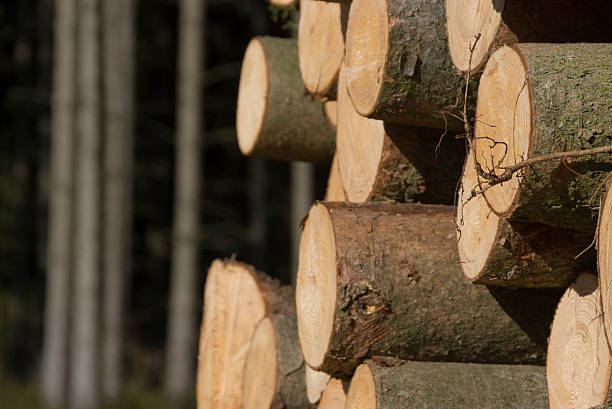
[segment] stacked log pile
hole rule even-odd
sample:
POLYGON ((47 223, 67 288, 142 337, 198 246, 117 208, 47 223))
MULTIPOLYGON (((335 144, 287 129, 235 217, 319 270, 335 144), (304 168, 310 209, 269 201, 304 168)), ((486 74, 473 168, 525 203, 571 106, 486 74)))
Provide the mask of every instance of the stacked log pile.
POLYGON ((198 370, 198 408, 307 408, 388 409, 411 408, 593 408, 612 404, 612 180, 612 26, 610 1, 442 0, 301 0, 298 39, 255 37, 245 52, 238 96, 237 125, 238 144, 243 154, 276 160, 330 163, 325 199, 314 203, 303 221, 296 288, 283 287, 251 267, 232 260, 214 261, 207 278, 198 370))

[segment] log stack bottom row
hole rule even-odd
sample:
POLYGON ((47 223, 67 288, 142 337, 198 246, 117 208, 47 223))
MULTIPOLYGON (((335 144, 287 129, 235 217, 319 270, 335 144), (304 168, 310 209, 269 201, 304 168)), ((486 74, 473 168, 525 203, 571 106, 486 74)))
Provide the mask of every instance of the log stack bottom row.
POLYGON ((559 0, 552 5, 524 0, 365 0, 341 1, 301 0, 297 40, 255 36, 246 50, 241 73, 237 109, 238 146, 245 155, 267 159, 331 164, 324 201, 316 201, 303 219, 296 287, 285 286, 237 260, 215 260, 207 273, 198 360, 197 401, 198 409, 282 409, 519 408, 584 409, 612 407, 612 158, 612 47, 611 2, 604 0, 582 2, 559 0), (599 154, 573 155, 571 151, 600 149, 599 154), (506 172, 526 160, 532 161, 506 177, 506 172))

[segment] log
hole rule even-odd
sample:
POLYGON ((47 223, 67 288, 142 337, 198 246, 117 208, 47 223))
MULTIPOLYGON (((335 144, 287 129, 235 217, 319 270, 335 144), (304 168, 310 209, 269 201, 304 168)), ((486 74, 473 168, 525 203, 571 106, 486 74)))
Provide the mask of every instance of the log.
POLYGON ((306 390, 304 362, 298 343, 296 318, 294 312, 290 314, 264 318, 256 328, 247 356, 244 373, 244 392, 243 409, 269 409, 274 408, 297 409, 309 409, 315 407, 308 401, 306 390))
POLYGON ((606 332, 604 328, 604 320, 602 316, 601 296, 596 275, 586 273, 580 275, 577 279, 566 291, 558 305, 552 325, 546 367, 549 402, 551 409, 572 408, 585 408, 606 403, 610 397, 610 388, 612 361, 606 332))
POLYGON ((345 72, 342 68, 339 81, 338 104, 337 150, 339 172, 347 201, 358 203, 369 201, 380 201, 391 200, 401 202, 419 201, 427 203, 453 203, 455 187, 460 174, 465 149, 462 141, 456 139, 450 134, 445 137, 438 153, 436 147, 445 131, 425 128, 418 128, 401 124, 389 124, 382 121, 364 117, 357 113, 347 93, 345 72))
POLYGON ((339 379, 333 378, 329 380, 329 381, 323 393, 319 404, 317 409, 345 409, 346 395, 342 381, 339 379))
POLYGON ((306 364, 305 367, 305 379, 307 392, 307 396, 310 403, 315 404, 319 402, 324 391, 330 379, 330 375, 320 371, 316 371, 306 364))
POLYGON ((335 143, 335 131, 326 118, 322 104, 305 95, 299 72, 296 44, 296 40, 268 37, 255 37, 249 44, 245 53, 242 66, 237 105, 237 133, 239 148, 244 155, 276 160, 330 163, 333 154, 335 143))
POLYGON ((337 127, 338 118, 337 113, 337 101, 333 100, 328 100, 324 102, 323 101, 323 106, 325 114, 331 125, 335 128, 337 127))
POLYGON ((608 334, 612 334, 612 182, 609 180, 606 187, 606 193, 602 202, 600 212, 596 239, 597 257, 597 267, 599 283, 599 288, 601 292, 602 303, 604 323, 605 329, 608 334))
POLYGON ((503 219, 491 211, 484 197, 479 194, 473 197, 472 192, 478 188, 478 177, 474 165, 473 152, 469 151, 458 192, 456 219, 459 260, 465 277, 474 283, 510 287, 559 287, 566 288, 580 272, 595 270, 595 255, 593 249, 585 251, 592 241, 592 235, 564 229, 553 228, 541 223, 522 223, 503 219))
POLYGON ((326 193, 325 194, 325 201, 345 201, 346 199, 342 182, 341 177, 339 173, 338 166, 338 156, 334 155, 330 169, 330 172, 328 177, 326 193))
POLYGON ((312 367, 338 377, 350 375, 362 359, 368 356, 395 356, 403 359, 443 361, 497 363, 543 363, 549 327, 553 311, 560 294, 556 292, 525 289, 515 290, 471 285, 462 277, 457 254, 452 206, 376 203, 356 205, 346 203, 316 202, 305 220, 301 240, 296 295, 299 340, 306 362, 312 367))
POLYGON ((470 408, 504 409, 511 408, 547 408, 544 368, 538 366, 419 362, 406 362, 398 366, 385 367, 370 360, 358 367, 352 379, 347 398, 346 409, 381 409, 470 408))
MULTIPOLYGON (((351 3, 346 38, 347 88, 355 108, 360 115, 392 122, 400 122, 418 126, 442 128, 446 126, 459 131, 463 130, 463 123, 441 112, 449 107, 458 105, 465 83, 464 77, 456 71, 448 56, 443 0, 355 0, 351 3)), ((471 95, 470 107, 474 106, 475 98, 471 95)))
POLYGON ((291 287, 281 287, 278 281, 273 280, 248 265, 237 261, 216 259, 212 264, 208 272, 204 293, 204 310, 200 334, 196 391, 198 408, 221 409, 241 408, 243 399, 243 378, 247 352, 257 325, 266 316, 276 316, 293 308, 291 287))
POLYGON ((579 2, 572 0, 539 1, 527 0, 445 0, 446 22, 450 56, 456 68, 463 72, 467 72, 469 63, 469 45, 477 34, 482 35, 472 56, 471 70, 476 73, 484 64, 491 53, 504 44, 523 43, 571 43, 592 42, 596 43, 612 41, 612 27, 609 23, 609 17, 612 13, 612 4, 606 0, 594 0, 579 2))
POLYGON ((345 47, 344 36, 349 6, 345 4, 324 1, 308 0, 300 0, 300 15, 298 29, 298 47, 299 65, 303 82, 307 91, 314 96, 335 98, 337 77, 344 54, 345 47))
MULTIPOLYGON (((599 147, 612 144, 612 84, 610 80, 612 63, 612 44, 516 44, 502 47, 491 56, 482 75, 478 92, 477 121, 475 127, 475 151, 478 162, 484 171, 500 176, 507 167, 520 161, 554 153, 599 147)), ((546 161, 532 165, 514 174, 511 180, 494 186, 483 194, 494 212, 503 217, 526 222, 539 222, 553 226, 594 234, 598 216, 598 187, 612 169, 610 154, 546 161)))
POLYGON ((298 1, 296 0, 268 0, 271 5, 273 6, 280 7, 284 8, 292 6, 298 1))

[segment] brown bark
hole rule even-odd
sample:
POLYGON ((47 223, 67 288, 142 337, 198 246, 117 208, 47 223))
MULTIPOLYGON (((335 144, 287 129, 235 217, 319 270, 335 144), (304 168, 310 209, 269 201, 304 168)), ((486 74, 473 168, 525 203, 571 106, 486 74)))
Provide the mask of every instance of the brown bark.
POLYGON ((398 362, 393 367, 372 361, 368 361, 357 369, 348 393, 346 409, 392 409, 415 408, 482 408, 495 409, 518 408, 547 408, 546 380, 543 367, 522 365, 498 365, 459 363, 408 362, 398 362))
POLYGON ((309 239, 303 246, 298 274, 297 303, 301 345, 307 362, 316 369, 347 376, 364 357, 380 355, 417 360, 498 363, 542 363, 553 309, 558 298, 557 292, 505 289, 470 285, 462 276, 458 259, 452 208, 445 206, 374 204, 357 205, 318 202, 309 214, 319 207, 328 212, 333 230, 336 259, 327 266, 320 266, 319 276, 326 274, 338 275, 330 338, 307 336, 308 327, 326 319, 301 303, 312 289, 304 282, 314 275, 301 265, 309 258, 308 251, 319 254, 317 237, 327 237, 324 231, 312 236, 309 229, 317 229, 318 220, 309 216, 302 236, 309 239), (323 356, 306 353, 311 342, 322 343, 323 356))

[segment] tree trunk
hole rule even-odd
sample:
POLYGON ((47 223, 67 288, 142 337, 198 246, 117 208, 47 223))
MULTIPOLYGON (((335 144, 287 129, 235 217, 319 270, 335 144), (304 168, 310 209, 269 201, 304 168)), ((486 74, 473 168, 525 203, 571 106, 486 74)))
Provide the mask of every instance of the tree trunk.
POLYGON ((80 0, 78 7, 78 65, 77 80, 79 105, 77 111, 77 135, 75 195, 76 199, 74 242, 74 280, 72 346, 69 395, 70 407, 76 409, 91 409, 99 407, 99 327, 99 287, 100 275, 101 159, 100 115, 101 107, 100 71, 100 42, 99 33, 100 5, 97 0, 80 0))
POLYGON ((51 407, 57 407, 64 404, 67 385, 68 342, 70 286, 72 221, 73 161, 74 138, 75 98, 76 87, 74 80, 76 73, 76 0, 56 0, 55 6, 53 76, 51 145, 48 231, 47 250, 47 274, 41 379, 41 392, 44 403, 51 407))
POLYGON ((557 287, 566 288, 581 271, 592 271, 595 267, 595 257, 593 249, 588 249, 593 239, 592 235, 564 229, 553 228, 541 223, 523 223, 504 220, 492 212, 481 193, 473 196, 474 189, 478 189, 478 177, 473 164, 473 154, 471 151, 468 156, 458 191, 456 218, 459 260, 465 277, 474 283, 500 286, 519 287, 557 287))
MULTIPOLYGON (((612 99, 612 83, 609 78, 612 64, 612 44, 516 44, 511 47, 503 47, 491 57, 482 75, 478 95, 477 121, 475 127, 475 141, 476 157, 483 171, 500 176, 506 167, 525 159, 561 152, 610 145, 612 132, 612 109, 609 103, 612 99)), ((510 181, 496 185, 483 194, 495 214, 517 221, 538 222, 593 234, 595 230, 599 205, 596 194, 601 183, 612 169, 608 153, 596 156, 544 161, 517 172, 510 181)), ((485 179, 480 177, 480 183, 484 185, 485 179)))
POLYGON ((317 201, 306 220, 301 243, 296 298, 300 343, 307 363, 314 368, 335 375, 348 375, 367 356, 394 356, 402 359, 494 363, 543 363, 551 316, 558 299, 557 292, 492 288, 471 285, 461 275, 461 269, 457 255, 453 209, 449 206, 378 204, 355 205, 317 201))
POLYGON ((224 409, 241 408, 243 401, 243 384, 245 364, 252 337, 259 322, 266 316, 274 319, 279 316, 293 314, 292 291, 289 287, 281 287, 278 282, 254 270, 251 266, 231 260, 215 260, 209 269, 204 294, 204 311, 200 333, 197 379, 197 407, 201 409, 224 409))
MULTIPOLYGON (((297 334, 297 323, 294 310, 291 314, 263 318, 258 325, 253 336, 247 356, 244 373, 244 392, 243 409, 268 409, 273 408, 300 409, 315 408, 307 399, 305 377, 304 362, 300 349, 297 334)), ((290 299, 285 302, 290 305, 294 302, 290 299)))
POLYGON ((347 4, 313 0, 302 0, 300 4, 300 17, 298 29, 298 49, 299 63, 302 79, 307 91, 314 96, 335 98, 337 77, 344 55, 345 46, 344 39, 349 8, 347 4))
POLYGON ((395 366, 386 366, 372 361, 368 361, 358 367, 352 379, 347 398, 346 409, 456 408, 480 408, 495 409, 518 408, 547 408, 546 382, 544 368, 537 366, 515 365, 498 365, 455 363, 408 362, 395 366))
POLYGON ((547 356, 546 374, 550 408, 555 409, 572 407, 586 408, 608 402, 612 391, 610 387, 612 363, 612 358, 608 344, 601 307, 602 303, 596 275, 584 273, 566 291, 560 301, 552 324, 547 356))
POLYGON ((571 0, 537 1, 523 0, 492 0, 474 2, 470 0, 446 0, 446 18, 450 56, 454 64, 460 71, 467 72, 470 58, 469 43, 474 41, 475 35, 480 34, 479 42, 472 55, 471 70, 476 73, 484 64, 491 53, 504 44, 523 43, 573 43, 592 42, 597 43, 610 42, 612 38, 612 27, 609 23, 609 16, 612 12, 612 4, 606 0, 593 0, 586 2, 578 2, 571 0))
MULTIPOLYGON (((443 0, 413 0, 409 2, 402 0, 355 0, 351 3, 346 38, 347 87, 356 110, 362 115, 391 122, 400 122, 412 125, 463 130, 463 124, 450 116, 443 115, 442 111, 456 105, 465 85, 465 78, 457 72, 448 56, 443 0)), ((476 98, 471 97, 469 107, 473 106, 476 98)))
POLYGON ((332 378, 328 383, 322 395, 320 403, 317 409, 345 409, 346 395, 342 381, 340 379, 332 378))
POLYGON ((202 96, 201 91, 204 47, 203 36, 206 22, 205 11, 205 2, 201 0, 182 0, 179 5, 179 36, 176 151, 174 214, 173 221, 173 241, 167 334, 166 365, 164 379, 164 386, 167 393, 174 398, 181 397, 191 389, 194 379, 196 324, 195 290, 198 271, 200 192, 200 181, 203 177, 201 171, 202 123, 202 96))
POLYGON ((134 3, 129 0, 108 0, 103 4, 104 22, 103 28, 104 44, 104 58, 105 114, 106 136, 104 157, 105 161, 104 228, 104 315, 102 375, 102 388, 104 396, 108 398, 116 398, 120 392, 122 379, 122 340, 125 290, 123 283, 129 279, 131 239, 133 120, 134 95, 133 91, 134 25, 134 3))
POLYGON ((326 118, 322 104, 305 94, 299 72, 296 40, 267 37, 257 37, 250 41, 244 56, 239 89, 237 115, 237 132, 239 146, 243 154, 267 159, 329 163, 333 154, 335 143, 335 131, 326 118))
POLYGON ((450 204, 454 202, 455 187, 459 178, 465 150, 463 141, 454 139, 454 135, 448 135, 442 140, 444 131, 388 123, 364 117, 357 113, 349 97, 346 87, 345 70, 342 68, 339 81, 338 104, 337 152, 339 171, 347 200, 355 203, 390 200, 401 202, 417 201, 450 204), (440 142, 439 153, 437 146, 440 142))

